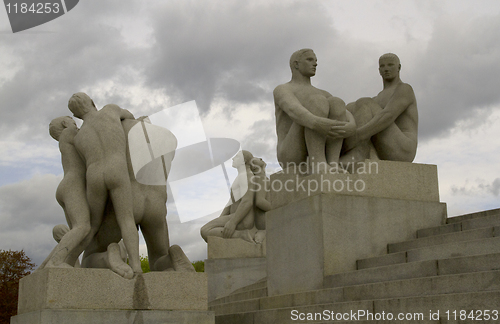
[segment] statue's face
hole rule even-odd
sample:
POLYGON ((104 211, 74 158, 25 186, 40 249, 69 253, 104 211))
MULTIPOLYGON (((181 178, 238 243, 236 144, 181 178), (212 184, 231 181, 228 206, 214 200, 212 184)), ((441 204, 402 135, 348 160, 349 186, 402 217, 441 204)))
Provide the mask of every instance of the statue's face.
POLYGON ((379 60, 379 70, 380 74, 384 80, 392 80, 398 76, 399 75, 400 65, 395 58, 386 57, 379 60))
POLYGON ((317 61, 316 55, 312 51, 308 51, 302 55, 297 63, 298 63, 298 69, 299 71, 302 75, 311 77, 315 75, 316 71, 317 61))
POLYGON ((232 162, 233 160, 232 165, 233 167, 237 167, 245 163, 244 160, 243 153, 240 151, 233 157, 232 162))

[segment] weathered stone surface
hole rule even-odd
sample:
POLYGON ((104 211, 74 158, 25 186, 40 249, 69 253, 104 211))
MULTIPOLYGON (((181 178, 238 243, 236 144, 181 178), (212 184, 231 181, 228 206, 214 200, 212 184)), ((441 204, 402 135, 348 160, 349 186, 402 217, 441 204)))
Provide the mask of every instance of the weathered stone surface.
POLYGON ((167 323, 178 324, 215 324, 215 317, 213 312, 203 311, 179 311, 157 310, 103 310, 59 309, 46 309, 44 310, 27 313, 15 316, 11 318, 11 324, 103 324, 163 324, 167 323))
POLYGON ((125 279, 108 269, 77 269, 47 268, 21 279, 20 284, 18 313, 22 314, 49 309, 67 309, 124 310, 207 310, 207 279, 205 273, 188 273, 171 271, 167 272, 149 272, 130 280, 125 279))
POLYGON ((445 205, 437 202, 365 197, 333 194, 322 194, 309 197, 268 212, 266 217, 267 235, 268 290, 269 296, 323 288, 323 277, 333 274, 356 270, 356 260, 378 256, 386 252, 388 242, 399 242, 415 238, 416 230, 425 226, 442 224, 446 213, 445 205))
POLYGON ((271 175, 270 181, 271 187, 271 201, 273 209, 312 196, 327 193, 355 196, 372 197, 439 202, 439 193, 437 173, 437 167, 433 165, 388 161, 376 161, 366 160, 364 164, 366 173, 356 174, 323 174, 301 175, 299 170, 288 169, 271 175))
POLYGON ((226 258, 222 259, 209 259, 205 260, 205 270, 208 280, 208 300, 212 301, 218 298, 224 297, 237 290, 257 282, 261 280, 267 276, 266 258, 233 258, 229 259, 226 258))
POLYGON ((260 244, 253 243, 239 239, 225 239, 217 237, 211 236, 208 239, 208 243, 207 247, 208 251, 208 258, 211 259, 238 258, 258 258, 266 256, 265 241, 260 244))

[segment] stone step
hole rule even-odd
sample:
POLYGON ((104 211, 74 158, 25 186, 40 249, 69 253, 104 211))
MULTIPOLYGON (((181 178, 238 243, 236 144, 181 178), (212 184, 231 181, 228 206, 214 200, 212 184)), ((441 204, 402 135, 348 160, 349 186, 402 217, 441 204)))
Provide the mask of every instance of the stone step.
POLYGON ((472 215, 473 214, 466 215, 460 218, 456 217, 447 219, 447 224, 435 227, 421 229, 417 231, 417 238, 420 238, 429 236, 445 234, 449 233, 481 228, 486 227, 500 226, 500 213, 495 208, 495 210, 483 212, 472 215), (481 215, 483 216, 476 216, 481 215), (464 217, 469 216, 471 217, 464 217))
MULTIPOLYGON (((371 301, 332 303, 306 306, 280 308, 276 309, 254 311, 221 315, 216 316, 216 324, 236 323, 240 324, 297 323, 310 323, 314 322, 333 323, 339 322, 324 318, 319 318, 315 321, 307 320, 293 320, 301 313, 307 314, 326 313, 331 314, 331 312, 338 313, 359 314, 358 311, 371 313, 375 320, 378 314, 385 313, 388 320, 388 313, 393 314, 395 320, 398 314, 412 314, 414 322, 419 323, 430 320, 430 313, 436 314, 446 322, 458 322, 461 310, 468 314, 472 311, 490 310, 490 315, 492 310, 500 311, 500 290, 493 291, 468 293, 446 294, 430 296, 386 299, 379 299, 371 301), (417 316, 423 316, 423 321, 417 321, 417 316), (457 317, 455 321, 453 311, 457 311, 457 317)), ((498 323, 498 319, 488 321, 482 320, 481 323, 498 323)), ((366 317, 355 317, 356 320, 366 321, 366 317)), ((467 319, 461 323, 471 323, 476 322, 467 319)))
POLYGON ((405 242, 395 243, 388 244, 387 249, 388 253, 401 252, 424 247, 454 242, 468 241, 497 236, 500 236, 500 227, 485 227, 485 228, 456 232, 452 233, 433 236, 425 237, 405 242))
POLYGON ((245 286, 236 290, 231 293, 231 295, 247 291, 259 289, 263 288, 267 288, 267 278, 264 278, 254 283, 247 286, 245 286))
POLYGON ((245 300, 264 297, 267 297, 267 288, 258 288, 258 289, 243 291, 244 292, 235 293, 231 294, 231 295, 216 299, 214 301, 210 302, 209 301, 209 306, 213 306, 232 302, 245 300))
POLYGON ((500 253, 490 253, 486 254, 451 258, 445 258, 438 260, 431 260, 416 262, 398 264, 385 266, 370 268, 326 276, 324 282, 324 288, 330 288, 341 287, 371 283, 415 278, 430 277, 438 275, 457 274, 483 271, 500 270, 500 253))
POLYGON ((464 220, 468 220, 487 216, 496 215, 500 215, 500 208, 496 209, 494 209, 466 214, 461 215, 447 218, 447 222, 448 224, 460 222, 464 220))
MULTIPOLYGON (((500 236, 473 240, 452 242, 428 246, 424 246, 419 248, 407 250, 406 252, 398 252, 371 258, 357 260, 356 265, 358 270, 360 270, 409 262, 443 259, 455 257, 478 255, 496 253, 500 253, 500 236)), ((486 235, 489 230, 492 235, 500 233, 499 229, 495 228, 485 229, 484 233, 477 232, 472 235, 467 234, 459 239, 471 238, 475 235, 483 234, 486 235)), ((446 233, 444 241, 460 237, 455 235, 449 237, 446 233)), ((402 242, 410 246, 418 243, 408 243, 413 241, 402 242)), ((439 238, 434 242, 439 242, 439 238)))
POLYGON ((494 253, 500 253, 500 237, 488 238, 469 241, 448 243, 439 245, 410 250, 407 251, 407 262, 412 262, 430 260, 444 259, 448 258, 478 255, 494 253))
POLYGON ((277 296, 260 298, 258 305, 255 299, 246 303, 242 301, 226 303, 221 307, 209 307, 218 315, 259 310, 273 309, 321 304, 327 304, 339 302, 346 302, 381 299, 436 295, 458 293, 487 291, 492 290, 500 290, 500 270, 451 275, 437 276, 432 277, 393 281, 328 289, 324 289, 306 292, 277 296))

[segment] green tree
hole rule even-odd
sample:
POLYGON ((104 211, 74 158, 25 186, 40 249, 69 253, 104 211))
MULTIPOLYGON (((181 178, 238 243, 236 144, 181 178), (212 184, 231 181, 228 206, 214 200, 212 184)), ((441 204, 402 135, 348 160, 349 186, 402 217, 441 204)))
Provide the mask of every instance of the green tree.
POLYGON ((149 261, 147 256, 145 257, 141 255, 140 258, 141 266, 143 273, 145 273, 150 272, 150 268, 149 261))
POLYGON ((196 271, 197 272, 204 272, 204 261, 200 261, 202 260, 193 262, 192 263, 196 271))
POLYGON ((12 251, 0 250, 0 324, 10 324, 10 317, 17 314, 18 298, 19 280, 23 277, 31 273, 35 266, 35 265, 23 250, 19 251, 12 251))

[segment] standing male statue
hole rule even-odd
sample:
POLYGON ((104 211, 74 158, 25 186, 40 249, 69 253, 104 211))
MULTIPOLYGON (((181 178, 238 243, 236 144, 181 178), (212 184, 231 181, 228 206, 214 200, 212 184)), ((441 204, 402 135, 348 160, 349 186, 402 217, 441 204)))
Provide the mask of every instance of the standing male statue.
POLYGON ((353 103, 347 104, 347 110, 351 112, 356 120, 357 128, 353 135, 345 139, 342 150, 343 154, 340 160, 345 166, 348 162, 354 167, 354 163, 361 162, 368 158, 377 158, 385 160, 412 162, 416 154, 418 127, 418 116, 416 99, 412 87, 408 84, 402 82, 399 75, 401 67, 400 60, 395 54, 388 53, 381 56, 379 60, 379 71, 383 81, 383 89, 375 98, 362 98, 353 103))
POLYGON ((275 106, 277 138, 278 136, 277 153, 278 160, 284 169, 285 168, 308 161, 309 170, 314 173, 327 165, 338 165, 343 139, 352 135, 356 127, 353 116, 347 111, 343 100, 333 96, 325 90, 321 90, 311 85, 311 77, 316 74, 317 58, 312 49, 302 49, 292 54, 290 61, 290 66, 292 73, 292 80, 276 87, 273 93, 275 106))

